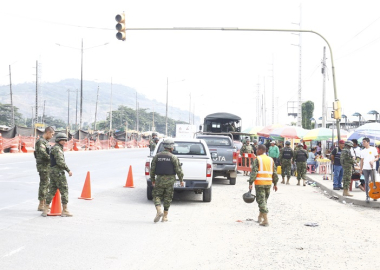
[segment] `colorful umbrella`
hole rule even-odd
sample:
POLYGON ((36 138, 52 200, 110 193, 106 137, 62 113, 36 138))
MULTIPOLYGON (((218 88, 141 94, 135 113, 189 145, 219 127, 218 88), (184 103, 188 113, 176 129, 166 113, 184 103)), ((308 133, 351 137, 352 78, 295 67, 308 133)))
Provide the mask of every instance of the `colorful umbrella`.
MULTIPOLYGON (((319 141, 324 140, 331 140, 333 131, 332 129, 324 128, 316 128, 318 129, 313 129, 306 133, 306 134, 303 138, 304 141, 310 141, 315 140, 319 141)), ((341 129, 340 131, 341 139, 347 139, 348 132, 344 130, 341 129)), ((334 130, 334 140, 337 140, 337 132, 338 131, 334 130)))
POLYGON ((296 139, 301 139, 309 131, 300 127, 292 126, 284 126, 284 127, 273 129, 270 134, 270 137, 277 139, 283 138, 296 139))
POLYGON ((365 137, 376 140, 380 140, 380 123, 367 123, 369 124, 365 124, 356 129, 354 133, 350 136, 350 138, 353 137, 354 134, 356 134, 356 136, 365 137))
POLYGON ((274 125, 270 125, 265 127, 261 130, 258 132, 257 133, 258 135, 264 137, 268 137, 266 138, 270 137, 270 134, 273 129, 284 127, 284 125, 280 124, 272 124, 274 125))
POLYGON ((253 135, 257 135, 257 132, 263 129, 263 127, 261 126, 257 126, 255 127, 250 127, 242 131, 242 133, 248 133, 253 135))

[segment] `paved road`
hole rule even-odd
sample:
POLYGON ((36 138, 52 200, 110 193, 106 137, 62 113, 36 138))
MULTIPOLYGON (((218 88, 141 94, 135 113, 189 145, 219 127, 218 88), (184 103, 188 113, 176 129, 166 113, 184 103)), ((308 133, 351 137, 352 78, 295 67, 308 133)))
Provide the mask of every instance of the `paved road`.
MULTIPOLYGON (((20 157, 25 166, 19 169, 19 175, 7 180, 21 183, 2 182, 0 188, 1 209, 0 214, 1 227, 0 234, 0 269, 216 269, 322 269, 372 269, 380 262, 377 244, 380 238, 377 228, 380 223, 380 216, 378 210, 347 205, 326 198, 318 188, 295 186, 295 180, 288 186, 280 184, 278 193, 272 193, 269 202, 269 216, 270 226, 266 228, 246 219, 258 217, 257 204, 244 204, 241 197, 247 188, 246 177, 239 174, 236 187, 223 180, 214 180, 212 203, 201 202, 202 196, 186 192, 175 195, 168 223, 153 223, 155 210, 151 202, 146 200, 146 185, 143 176, 145 149, 123 150, 77 153, 68 153, 67 160, 75 174, 70 180, 70 210, 75 214, 73 218, 50 217, 42 218, 36 209, 37 201, 30 192, 36 193, 37 184, 26 184, 37 180, 36 176, 24 172, 35 173, 25 157, 20 157), (94 200, 88 201, 76 199, 81 190, 87 169, 92 172, 94 200), (129 164, 134 166, 135 189, 123 188, 129 164), (303 224, 316 221, 319 227, 308 227, 303 224), (10 202, 3 198, 5 193, 10 202)), ((13 156, 7 167, 18 161, 13 156)), ((5 182, 4 175, 9 175, 7 169, 0 180, 5 182)), ((5 159, 1 156, 0 163, 4 164, 5 159)))

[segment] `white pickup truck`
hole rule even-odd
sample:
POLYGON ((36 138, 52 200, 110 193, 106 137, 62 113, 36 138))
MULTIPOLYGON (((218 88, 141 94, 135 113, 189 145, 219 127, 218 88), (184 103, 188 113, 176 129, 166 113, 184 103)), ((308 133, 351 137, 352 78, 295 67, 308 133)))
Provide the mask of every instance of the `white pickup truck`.
MULTIPOLYGON (((210 202, 212 195, 213 164, 208 147, 204 140, 200 139, 174 139, 175 144, 174 147, 173 154, 177 156, 181 164, 184 175, 185 186, 181 187, 177 176, 176 175, 177 180, 174 184, 174 191, 192 191, 198 194, 203 194, 203 202, 210 202)), ((145 164, 145 173, 147 184, 147 196, 148 200, 152 200, 153 198, 152 194, 153 188, 150 177, 150 170, 153 157, 158 153, 164 150, 164 148, 162 144, 163 140, 160 140, 157 145, 153 154, 153 156, 149 156, 145 164)))

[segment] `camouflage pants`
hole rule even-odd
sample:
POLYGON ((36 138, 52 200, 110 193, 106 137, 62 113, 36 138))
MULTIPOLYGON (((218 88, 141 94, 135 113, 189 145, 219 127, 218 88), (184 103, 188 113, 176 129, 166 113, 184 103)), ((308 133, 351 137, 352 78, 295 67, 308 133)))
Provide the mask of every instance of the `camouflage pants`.
POLYGON ((349 189, 350 183, 351 183, 352 173, 352 167, 348 166, 349 167, 343 167, 343 189, 349 189))
POLYGON ((267 201, 269 197, 270 193, 271 185, 259 185, 257 186, 255 185, 256 196, 256 200, 259 208, 260 213, 267 213, 269 212, 267 206, 267 201))
POLYGON ((306 180, 307 165, 306 164, 308 163, 304 162, 296 162, 297 172, 297 180, 301 180, 301 178, 304 180, 306 180))
POLYGON ((49 181, 49 173, 50 165, 37 164, 37 170, 39 173, 40 180, 39 187, 38 196, 38 200, 45 200, 48 191, 49 181))
POLYGON ((164 208, 165 211, 168 211, 170 207, 174 193, 174 189, 173 185, 174 185, 175 178, 171 180, 162 180, 158 178, 155 182, 155 186, 152 193, 153 197, 153 201, 155 205, 156 206, 161 205, 161 201, 163 200, 164 208))
POLYGON ((57 189, 60 191, 62 204, 67 204, 68 202, 68 185, 65 174, 65 171, 57 169, 53 167, 50 171, 50 179, 49 190, 46 199, 46 204, 50 204, 51 200, 55 196, 57 189))
POLYGON ((285 177, 286 174, 287 178, 290 178, 291 176, 291 160, 289 159, 283 159, 281 163, 281 172, 282 178, 286 178, 285 177))

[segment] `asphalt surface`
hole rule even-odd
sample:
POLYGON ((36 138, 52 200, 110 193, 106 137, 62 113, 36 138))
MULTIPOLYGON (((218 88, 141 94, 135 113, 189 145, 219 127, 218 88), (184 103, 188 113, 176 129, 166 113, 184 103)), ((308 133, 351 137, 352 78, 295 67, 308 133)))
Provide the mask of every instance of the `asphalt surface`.
POLYGON ((272 192, 269 199, 269 227, 261 227, 254 221, 258 214, 257 204, 244 204, 242 194, 247 191, 247 176, 238 175, 236 186, 231 186, 228 181, 220 179, 213 180, 213 197, 210 203, 202 203, 202 196, 190 192, 176 193, 169 214, 169 223, 154 223, 155 210, 152 202, 146 199, 146 186, 144 174, 144 163, 148 149, 125 149, 118 150, 72 153, 66 153, 66 160, 74 174, 69 180, 70 196, 69 209, 75 216, 71 218, 53 217, 42 218, 37 210, 37 198, 38 180, 31 155, 0 156, 0 240, 0 269, 218 269, 325 269, 372 269, 380 262, 377 243, 380 239, 377 229, 380 219, 378 210, 342 203, 329 199, 319 188, 310 186, 296 186, 294 177, 289 185, 279 184, 279 192, 272 192), (94 200, 88 201, 77 199, 81 192, 87 170, 91 172, 91 176, 94 200), (135 189, 122 188, 125 183, 129 165, 133 166, 135 189), (317 223, 316 227, 304 226, 309 223, 317 223))

